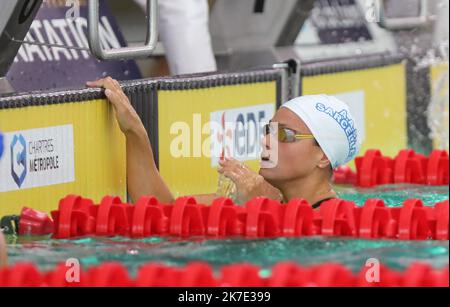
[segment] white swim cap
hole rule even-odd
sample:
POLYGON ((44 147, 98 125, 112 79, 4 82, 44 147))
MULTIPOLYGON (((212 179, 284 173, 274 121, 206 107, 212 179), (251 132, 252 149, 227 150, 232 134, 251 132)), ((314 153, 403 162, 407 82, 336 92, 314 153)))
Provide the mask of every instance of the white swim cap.
POLYGON ((361 146, 361 141, 355 121, 346 104, 335 97, 326 95, 312 95, 308 96, 302 96, 289 101, 281 106, 289 109, 302 119, 311 131, 313 135, 330 161, 333 169, 339 166, 344 165, 355 158, 359 151, 361 146))

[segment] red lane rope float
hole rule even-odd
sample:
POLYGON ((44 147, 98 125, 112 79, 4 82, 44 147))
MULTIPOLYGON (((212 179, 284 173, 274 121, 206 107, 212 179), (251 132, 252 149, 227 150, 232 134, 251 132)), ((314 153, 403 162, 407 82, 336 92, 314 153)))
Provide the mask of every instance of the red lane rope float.
POLYGON ((127 213, 127 208, 132 208, 122 203, 121 199, 118 197, 105 196, 102 200, 99 206, 94 207, 97 211, 96 228, 95 233, 100 236, 128 235, 130 227, 129 226, 129 221, 127 213))
POLYGON ((47 214, 30 208, 24 207, 21 212, 20 216, 19 225, 19 235, 45 235, 53 233, 53 222, 47 215, 47 214))
POLYGON ((318 210, 319 216, 315 220, 320 227, 319 234, 326 236, 356 236, 357 234, 355 218, 354 212, 355 206, 354 202, 350 202, 340 199, 334 199, 324 203, 320 208, 319 212, 318 210))
POLYGON ((70 195, 59 201, 59 210, 50 212, 55 225, 59 226, 55 228, 54 235, 55 238, 65 238, 90 235, 93 234, 96 221, 96 209, 97 209, 92 200, 73 195, 70 195))
POLYGON ((206 233, 209 236, 218 237, 231 236, 235 236, 243 234, 243 223, 238 220, 238 214, 239 208, 235 206, 231 199, 225 198, 219 198, 214 200, 209 209, 207 218, 206 233))
POLYGON ((429 210, 430 214, 433 215, 430 219, 432 225, 430 227, 433 231, 433 236, 438 240, 449 240, 449 200, 442 202, 438 203, 433 210, 429 210))
POLYGON ((79 279, 69 279, 71 267, 67 267, 63 264, 59 265, 53 270, 49 272, 40 272, 32 263, 18 263, 8 268, 0 269, 0 287, 78 287, 82 286, 101 287, 202 287, 300 287, 308 286, 331 287, 336 286, 373 287, 380 286, 449 287, 449 268, 433 269, 430 265, 421 263, 414 263, 403 272, 396 272, 380 264, 379 271, 374 271, 372 267, 362 267, 359 272, 354 273, 341 264, 327 263, 311 267, 304 267, 292 262, 282 262, 273 266, 268 277, 261 277, 261 267, 246 263, 223 266, 216 276, 212 267, 206 263, 200 262, 194 262, 180 268, 171 267, 156 263, 148 263, 139 268, 135 278, 131 277, 127 270, 121 263, 109 262, 79 272, 79 279))
POLYGON ((160 235, 167 233, 168 227, 168 219, 164 213, 163 205, 159 204, 156 198, 152 197, 142 197, 135 206, 132 214, 131 227, 131 236, 136 238, 153 236, 160 235))
POLYGON ((78 196, 68 196, 59 202, 59 209, 51 213, 54 219, 54 238, 71 238, 91 235, 104 236, 121 236, 138 237, 161 236, 191 237, 196 236, 225 237, 241 236, 252 238, 285 237, 295 237, 319 235, 326 236, 341 236, 384 239, 419 240, 431 239, 438 240, 449 240, 449 201, 440 202, 433 207, 424 206, 420 199, 407 199, 401 207, 387 208, 382 199, 368 199, 363 207, 358 207, 352 202, 340 199, 325 201, 317 211, 305 200, 295 199, 286 204, 265 198, 255 198, 243 206, 236 205, 228 198, 218 198, 209 206, 197 204, 195 199, 191 197, 178 198, 172 206, 163 204, 153 197, 143 197, 134 205, 121 203, 119 198, 105 197, 99 205, 94 205, 92 201, 78 196))
POLYGON ((394 212, 399 212, 399 215, 393 215, 394 219, 398 222, 398 238, 402 240, 417 239, 426 239, 429 234, 429 231, 427 219, 427 211, 423 209, 423 204, 421 200, 412 199, 405 201, 401 209, 396 208, 394 212))
POLYGON ((401 150, 395 159, 394 164, 394 177, 393 179, 394 183, 402 183, 421 184, 425 184, 425 172, 427 164, 427 159, 424 155, 417 154, 412 150, 401 150))
POLYGON ((169 210, 170 214, 169 235, 184 237, 189 236, 201 236, 205 234, 205 220, 204 216, 208 209, 208 207, 197 204, 195 198, 191 197, 181 197, 175 201, 175 205, 168 205, 165 210, 169 210))
POLYGON ((355 158, 356 173, 351 170, 348 166, 342 166, 335 170, 333 178, 335 183, 340 184, 350 184, 365 188, 386 184, 397 184, 402 183, 411 184, 432 185, 436 186, 449 184, 449 157, 448 152, 441 150, 436 150, 432 151, 429 157, 417 153, 410 149, 401 150, 395 158, 383 156, 380 150, 372 149, 365 152, 364 156, 355 158))
POLYGON ((378 199, 371 199, 366 201, 365 205, 363 207, 355 209, 356 218, 358 222, 359 234, 360 238, 390 238, 394 236, 393 226, 394 222, 389 218, 391 217, 389 209, 385 207, 384 202, 378 199))
POLYGON ((449 154, 445 151, 433 151, 430 156, 429 161, 427 167, 427 184, 434 185, 449 184, 449 154))
POLYGON ((282 210, 285 206, 280 206, 280 203, 266 198, 256 198, 246 203, 245 208, 240 214, 244 222, 245 228, 244 236, 252 238, 263 237, 275 237, 280 235, 282 227, 281 222, 282 210))
POLYGON ((283 231, 283 236, 289 237, 302 236, 309 236, 317 234, 317 231, 313 224, 314 216, 314 212, 311 205, 305 200, 299 199, 294 199, 284 206, 283 231))
POLYGON ((363 187, 369 187, 383 184, 387 184, 392 182, 392 158, 382 156, 381 151, 379 150, 368 150, 364 156, 356 158, 355 161, 357 172, 357 185, 363 187))

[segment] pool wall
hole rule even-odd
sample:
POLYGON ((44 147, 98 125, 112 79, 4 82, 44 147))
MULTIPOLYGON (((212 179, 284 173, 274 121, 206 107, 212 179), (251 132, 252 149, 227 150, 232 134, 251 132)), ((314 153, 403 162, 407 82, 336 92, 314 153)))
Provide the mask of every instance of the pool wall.
MULTIPOLYGON (((249 140, 249 127, 260 120, 268 121, 282 102, 299 94, 327 93, 339 96, 348 102, 364 132, 364 149, 375 148, 392 157, 400 150, 417 143, 409 127, 411 115, 407 90, 411 89, 407 75, 407 59, 398 55, 359 56, 351 59, 300 64, 300 70, 288 65, 278 65, 242 72, 217 74, 219 73, 127 81, 122 82, 122 87, 140 116, 147 130, 154 149, 156 162, 163 176, 176 196, 215 192, 217 183, 217 160, 212 153, 226 149, 222 138, 229 138, 230 143, 238 144, 237 151, 249 156, 243 160, 253 169, 258 168, 257 137, 249 140), (186 138, 189 145, 187 151, 176 149, 186 138), (222 122, 222 126, 215 130, 209 126, 213 122, 222 122), (226 125, 227 121, 241 123, 231 129, 226 125), (290 85, 300 80, 293 89, 290 85)), ((17 94, 0 97, 0 129, 5 135, 4 156, 0 161, 0 215, 17 214, 22 206, 29 206, 47 212, 56 208, 58 201, 68 194, 78 194, 92 199, 98 204, 104 195, 116 195, 126 200, 125 143, 110 107, 99 89, 81 89, 17 94), (55 157, 59 158, 59 167, 55 168, 55 157)))

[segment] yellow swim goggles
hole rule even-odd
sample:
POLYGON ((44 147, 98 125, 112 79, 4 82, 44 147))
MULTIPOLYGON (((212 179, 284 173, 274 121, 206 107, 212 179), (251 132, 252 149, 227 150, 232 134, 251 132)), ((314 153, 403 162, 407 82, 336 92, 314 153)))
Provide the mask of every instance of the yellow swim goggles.
POLYGON ((299 140, 312 139, 315 137, 311 134, 300 134, 297 132, 291 129, 284 127, 280 127, 271 123, 264 125, 263 130, 264 136, 266 136, 270 134, 272 135, 276 135, 278 139, 278 141, 285 143, 290 143, 295 142, 299 140))

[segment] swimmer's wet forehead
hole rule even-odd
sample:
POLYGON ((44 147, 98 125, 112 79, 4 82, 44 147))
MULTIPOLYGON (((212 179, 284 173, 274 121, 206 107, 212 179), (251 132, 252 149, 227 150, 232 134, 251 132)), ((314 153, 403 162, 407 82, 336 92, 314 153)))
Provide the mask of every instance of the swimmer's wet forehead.
POLYGON ((311 134, 311 131, 301 118, 298 117, 295 113, 290 110, 285 108, 282 108, 278 110, 274 116, 270 121, 270 123, 274 123, 273 122, 277 123, 281 127, 290 129, 303 134, 311 134))

